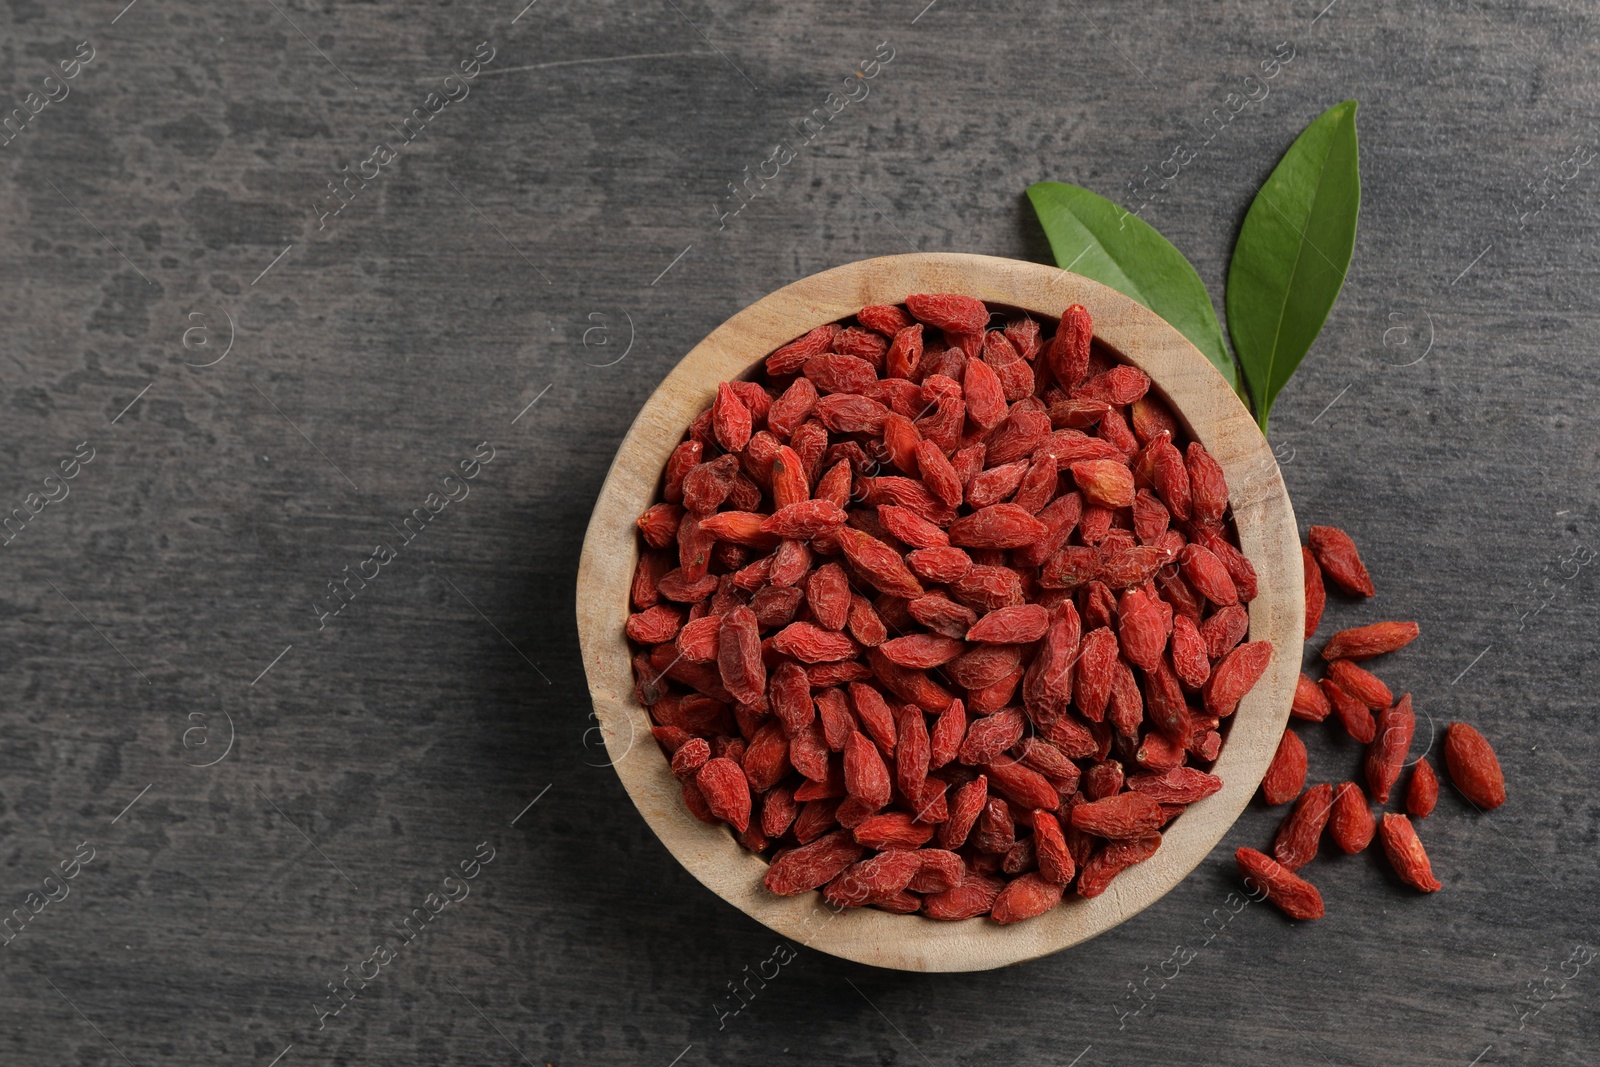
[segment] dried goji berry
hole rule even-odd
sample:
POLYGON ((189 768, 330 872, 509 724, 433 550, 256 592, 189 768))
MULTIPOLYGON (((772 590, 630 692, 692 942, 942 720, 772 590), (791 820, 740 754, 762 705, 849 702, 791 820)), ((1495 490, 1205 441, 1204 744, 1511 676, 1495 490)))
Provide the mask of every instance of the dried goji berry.
POLYGON ((1409 815, 1416 818, 1425 818, 1432 812, 1436 804, 1439 790, 1438 780, 1431 764, 1425 759, 1419 759, 1414 766, 1407 788, 1405 803, 1406 810, 1409 815))
POLYGON ((1249 630, 1249 611, 1239 604, 1216 610, 1200 624, 1200 632, 1206 643, 1208 654, 1214 665, 1238 645, 1249 630))
POLYGON ((787 734, 792 738, 815 719, 809 683, 803 670, 792 662, 785 661, 773 669, 769 688, 771 709, 782 724, 787 734))
POLYGON ((957 756, 963 764, 978 765, 991 763, 1020 740, 1027 723, 1021 709, 1011 708, 977 719, 969 726, 957 756))
POLYGON ((725 382, 719 385, 717 397, 712 408, 712 422, 717 441, 727 452, 741 452, 749 440, 752 430, 752 419, 750 411, 734 391, 730 383, 725 382))
POLYGON ((629 638, 642 644, 660 644, 672 640, 683 624, 685 614, 676 607, 660 604, 630 616, 624 629, 629 638))
POLYGON ((1016 841, 1014 820, 1008 802, 1001 798, 991 795, 987 799, 971 837, 972 846, 980 853, 985 852, 1003 856, 1016 841))
POLYGON ((967 729, 967 717, 963 702, 959 700, 952 700, 947 708, 938 714, 930 735, 929 770, 942 768, 956 759, 967 729))
POLYGON ((1160 662, 1166 647, 1168 634, 1167 620, 1156 600, 1147 596, 1139 589, 1128 589, 1118 603, 1117 633, 1122 654, 1131 663, 1148 671, 1154 669, 1160 662))
POLYGON ((1012 405, 1009 413, 1002 423, 984 439, 986 466, 995 467, 1024 459, 1050 460, 1054 457, 1039 452, 1039 447, 1050 435, 1049 415, 1038 406, 1036 401, 1029 400, 1012 405))
POLYGON ((917 373, 924 354, 923 324, 910 324, 895 332, 892 342, 885 356, 885 373, 892 378, 911 378, 917 373))
POLYGON ((780 895, 794 895, 825 884, 859 859, 864 854, 864 848, 852 840, 847 831, 839 830, 777 855, 769 867, 763 882, 769 890, 780 895))
POLYGON ((848 795, 860 801, 870 811, 876 811, 889 803, 892 787, 888 770, 876 746, 864 735, 855 730, 846 740, 844 752, 845 787, 848 795))
POLYGON ((1199 522, 1220 523, 1228 505, 1228 489, 1224 473, 1220 465, 1206 450, 1199 441, 1188 443, 1185 453, 1193 517, 1199 522))
POLYGON ((914 453, 918 469, 925 485, 944 504, 951 507, 959 505, 963 498, 963 482, 945 454, 935 442, 924 440, 917 445, 914 453))
POLYGON ((1326 593, 1320 567, 1310 549, 1302 546, 1304 585, 1305 615, 1304 640, 1309 641, 1320 625, 1326 602, 1326 593))
POLYGON ((925 581, 937 583, 947 583, 956 581, 965 576, 973 566, 972 558, 962 549, 953 547, 940 547, 914 550, 908 553, 905 558, 913 573, 925 581))
POLYGON ((967 418, 983 430, 993 429, 1006 415, 1006 399, 1003 385, 993 369, 985 362, 974 359, 968 361, 962 381, 967 418))
POLYGON ((1137 838, 1160 827, 1165 819, 1158 802, 1144 793, 1126 792, 1104 799, 1083 804, 1073 808, 1070 815, 1071 825, 1075 828, 1100 837, 1115 839, 1137 838))
POLYGON ((1344 852, 1351 854, 1358 853, 1367 847, 1375 832, 1376 824, 1365 793, 1357 783, 1347 781, 1335 787, 1328 827, 1329 835, 1344 852))
POLYGON ((1394 702, 1393 694, 1383 682, 1371 673, 1346 660, 1335 660, 1328 665, 1328 676, 1342 689, 1358 699, 1368 707, 1376 711, 1391 706, 1394 702))
MULTIPOLYGON (((757 527, 762 534, 791 539, 807 539, 834 531, 845 523, 847 516, 843 509, 827 499, 812 499, 785 506, 769 516, 761 517, 757 527)), ((726 512, 702 519, 702 525, 708 526, 728 516, 750 514, 741 512, 726 512)), ((738 539, 718 532, 719 539, 738 539)))
POLYGON ((1032 816, 1032 823, 1039 876, 1049 882, 1063 887, 1071 883, 1076 872, 1075 862, 1067 846, 1061 825, 1056 816, 1046 811, 1035 811, 1032 816))
POLYGON ((1151 479, 1157 494, 1175 519, 1186 521, 1192 517, 1192 497, 1188 470, 1182 455, 1168 437, 1163 436, 1154 440, 1147 447, 1150 456, 1151 470, 1151 479))
MULTIPOLYGON (((815 799, 803 802, 793 824, 793 833, 797 842, 803 845, 813 841, 837 827, 836 812, 842 801, 831 799, 815 799)), ((799 803, 800 787, 795 792, 795 800, 799 803)))
POLYGON ((1433 875, 1428 857, 1409 819, 1403 815, 1387 813, 1382 816, 1379 832, 1385 854, 1402 882, 1422 892, 1436 892, 1443 886, 1433 875))
POLYGON ((1035 382, 1032 368, 1021 358, 1003 332, 989 329, 983 336, 982 361, 991 367, 1002 384, 1004 397, 1009 402, 1019 401, 1033 394, 1035 382))
POLYGON ((1293 717, 1317 722, 1324 721, 1333 710, 1331 703, 1318 684, 1302 673, 1297 680, 1296 691, 1291 704, 1291 713, 1293 717))
POLYGON ((1065 389, 1072 389, 1082 380, 1088 369, 1093 328, 1091 316, 1084 307, 1074 304, 1064 311, 1054 338, 1047 353, 1047 360, 1054 379, 1065 389))
POLYGON ((1331 579, 1344 591, 1354 596, 1369 597, 1375 595, 1375 588, 1352 539, 1340 528, 1329 526, 1312 526, 1308 532, 1307 541, 1325 576, 1331 579))
MULTIPOLYGON (((720 617, 708 615, 690 622, 680 630, 675 640, 678 653, 686 660, 697 663, 710 663, 716 660, 718 634, 721 622, 720 617)), ((758 611, 757 616, 759 623, 760 615, 758 611)))
POLYGON ((1035 917, 1059 903, 1063 894, 1063 884, 1047 879, 1039 873, 1026 873, 1012 880, 1000 892, 992 905, 991 916, 997 923, 1008 924, 1035 917))
POLYGON ((1324 916, 1324 905, 1319 891, 1312 885, 1271 858, 1256 850, 1248 848, 1239 848, 1236 852, 1236 863, 1241 876, 1249 886, 1258 887, 1268 900, 1291 918, 1303 920, 1318 919, 1324 916))
POLYGON ((1324 660, 1363 660, 1396 651, 1406 646, 1419 635, 1419 625, 1413 622, 1386 621, 1336 632, 1322 651, 1324 660))
POLYGON ((1173 669, 1182 683, 1191 690, 1199 690, 1210 677, 1211 667, 1204 640, 1195 622, 1189 616, 1178 614, 1173 617, 1170 650, 1173 669))
POLYGON ((750 786, 744 772, 737 763, 730 759, 719 757, 708 760, 696 773, 695 782, 712 814, 719 819, 727 822, 742 834, 748 827, 751 808, 750 786))
POLYGON ((937 838, 942 849, 956 849, 965 843, 987 802, 987 778, 982 774, 957 788, 949 806, 949 818, 937 829, 937 838))
POLYGON ((1325 698, 1350 736, 1359 743, 1366 744, 1372 741, 1376 733, 1377 725, 1371 712, 1364 702, 1350 694, 1330 678, 1323 678, 1318 684, 1325 698))
POLYGON ((1132 474, 1124 464, 1110 459, 1080 461, 1072 464, 1070 470, 1074 480, 1089 502, 1111 509, 1131 507, 1135 494, 1132 474))
POLYGON ((844 629, 848 620, 851 603, 851 596, 847 577, 841 567, 832 562, 817 568, 806 579, 805 598, 817 623, 826 629, 837 631, 844 629))
POLYGON ((1184 743, 1196 730, 1196 722, 1187 705, 1179 681, 1163 657, 1156 662, 1154 669, 1144 672, 1146 717, 1159 731, 1180 744, 1184 743))
POLYGON ((1074 389, 1073 396, 1105 401, 1112 406, 1114 411, 1135 402, 1148 391, 1150 379, 1144 372, 1135 367, 1119 364, 1095 375, 1074 389))
POLYGON ((1184 577, 1192 588, 1214 604, 1222 607, 1239 603, 1238 590, 1222 561, 1202 545, 1192 543, 1185 546, 1179 554, 1178 560, 1184 577))
POLYGON ((889 811, 867 815, 853 829, 854 838, 859 844, 878 850, 893 848, 917 848, 932 838, 935 828, 927 824, 916 822, 911 814, 900 811, 889 811))
POLYGON ((1145 702, 1129 665, 1120 659, 1115 662, 1110 703, 1107 709, 1106 718, 1121 736, 1131 738, 1137 736, 1138 730, 1143 721, 1145 702))
POLYGON ((920 868, 922 861, 911 850, 889 849, 854 864, 829 881, 823 892, 824 898, 832 905, 845 907, 860 907, 894 895, 904 888, 920 868))
POLYGON ((955 921, 973 918, 989 912, 1006 883, 1001 879, 973 872, 966 875, 958 886, 945 892, 931 894, 923 898, 922 914, 937 920, 955 921))
POLYGON ((1379 803, 1387 803, 1391 790, 1398 778, 1411 744, 1415 728, 1415 719, 1409 694, 1405 694, 1394 707, 1381 711, 1377 718, 1374 739, 1368 750, 1365 765, 1366 775, 1370 792, 1379 803))
POLYGON ((1332 807, 1332 786, 1325 782, 1311 788, 1300 796, 1295 806, 1281 824, 1274 845, 1274 855, 1278 862, 1291 871, 1295 871, 1311 861, 1315 856, 1332 807))
POLYGON ((1084 898, 1093 898, 1103 893, 1117 874, 1129 867, 1150 858, 1159 849, 1162 834, 1153 831, 1139 837, 1127 840, 1114 840, 1088 857, 1081 867, 1076 888, 1077 894, 1084 898))
POLYGON ((891 662, 906 667, 925 669, 942 665, 951 661, 966 650, 965 642, 938 634, 913 634, 884 642, 879 649, 880 653, 891 662))
POLYGON ((911 319, 905 311, 895 305, 876 305, 863 308, 856 313, 856 318, 865 327, 890 338, 894 337, 898 331, 911 326, 911 319))
POLYGON ((1480 732, 1465 723, 1455 722, 1447 727, 1444 744, 1445 763, 1452 781, 1467 800, 1481 810, 1493 810, 1506 801, 1504 775, 1493 749, 1480 732))
POLYGON ((980 334, 987 327, 989 311, 982 301, 968 296, 953 294, 913 294, 906 297, 905 304, 911 315, 917 319, 947 332, 967 334, 980 334))
POLYGON ((969 629, 966 635, 966 641, 987 643, 1024 644, 1037 640, 1044 635, 1050 624, 1050 613, 1042 606, 1035 604, 1026 604, 1000 608, 985 615, 969 629))
POLYGON ((1097 761, 1082 773, 1082 796, 1090 801, 1102 799, 1120 792, 1125 781, 1125 772, 1121 763, 1115 760, 1097 761))
POLYGON ((885 757, 895 757, 897 749, 897 730, 894 714, 879 691, 874 686, 852 681, 848 686, 850 703, 861 726, 885 757))
POLYGON ((865 597, 852 593, 847 624, 850 635, 865 647, 877 647, 887 638, 887 629, 881 618, 870 602, 865 597))
POLYGON ((995 789, 1020 808, 1053 811, 1059 807, 1060 799, 1057 791, 1045 776, 1021 763, 1006 758, 1002 758, 985 765, 985 772, 995 789))
POLYGON ((785 627, 770 639, 771 647, 776 651, 807 663, 822 663, 847 659, 859 654, 859 648, 848 636, 805 622, 794 622, 785 627))
POLYGON ((1246 643, 1233 649, 1216 666, 1204 689, 1204 701, 1208 713, 1217 716, 1231 715, 1241 699, 1253 688, 1268 667, 1273 649, 1272 642, 1263 640, 1246 643))
POLYGON ((908 509, 892 505, 885 505, 878 508, 878 516, 887 531, 895 538, 914 548, 936 548, 949 546, 949 538, 945 531, 908 509))
POLYGON ((867 581, 884 593, 908 598, 922 596, 923 588, 893 549, 867 534, 847 526, 838 529, 838 545, 846 556, 867 581))
POLYGON ((1165 403, 1153 394, 1148 393, 1130 405, 1130 423, 1135 434, 1143 445, 1164 433, 1176 437, 1179 433, 1179 428, 1175 417, 1165 403))
POLYGON ((1178 766, 1159 774, 1142 774, 1129 777, 1127 783, 1129 789, 1146 795, 1163 804, 1191 804, 1220 790, 1223 784, 1222 778, 1191 767, 1178 766))
POLYGON ((790 438, 801 425, 811 416, 819 396, 814 385, 806 378, 797 378, 770 406, 767 417, 768 429, 780 438, 790 438))
POLYGON ((1050 712, 1063 710, 1073 695, 1073 663, 1078 654, 1081 629, 1080 621, 1072 602, 1068 599, 1050 614, 1043 642, 1024 675, 1023 698, 1027 711, 1037 719, 1050 712))
POLYGON ((1292 730, 1286 730, 1261 784, 1263 798, 1269 806, 1285 803, 1299 795, 1303 787, 1308 768, 1307 754, 1304 744, 1292 730))
POLYGON ((692 778, 711 758, 710 744, 703 738, 693 737, 686 740, 672 755, 671 766, 673 774, 681 780, 692 778))

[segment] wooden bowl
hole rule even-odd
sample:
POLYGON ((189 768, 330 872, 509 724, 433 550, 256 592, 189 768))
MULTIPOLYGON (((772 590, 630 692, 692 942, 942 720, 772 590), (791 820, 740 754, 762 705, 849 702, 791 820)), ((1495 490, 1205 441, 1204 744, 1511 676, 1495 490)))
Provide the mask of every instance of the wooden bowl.
POLYGON ((692 350, 652 394, 622 442, 594 508, 583 548, 577 587, 577 621, 588 682, 611 762, 643 817, 675 857, 713 892, 790 941, 861 963, 911 971, 985 970, 1034 958, 1083 942, 1138 913, 1180 882, 1217 844, 1254 794, 1284 731, 1300 667, 1304 614, 1301 546, 1287 493, 1268 443, 1226 382, 1184 336, 1149 309, 1095 281, 1048 266, 977 255, 944 253, 889 256, 840 266, 790 284, 735 314, 692 350), (1225 781, 1221 791, 1191 806, 1168 827, 1156 856, 1121 873, 1102 896, 1085 901, 1069 892, 1061 906, 1025 922, 1003 927, 986 918, 947 922, 862 908, 835 914, 817 892, 782 898, 763 888, 766 861, 742 848, 727 829, 698 822, 686 808, 668 762, 651 735, 647 712, 635 699, 624 626, 629 614, 629 589, 638 556, 635 520, 656 498, 664 464, 692 420, 713 401, 718 383, 745 375, 775 348, 821 324, 845 319, 866 305, 901 304, 910 293, 960 293, 1054 319, 1076 302, 1092 313, 1096 338, 1150 376, 1156 389, 1225 470, 1242 548, 1260 575, 1259 597, 1250 604, 1250 638, 1272 640, 1275 651, 1265 676, 1239 706, 1214 772, 1225 781))

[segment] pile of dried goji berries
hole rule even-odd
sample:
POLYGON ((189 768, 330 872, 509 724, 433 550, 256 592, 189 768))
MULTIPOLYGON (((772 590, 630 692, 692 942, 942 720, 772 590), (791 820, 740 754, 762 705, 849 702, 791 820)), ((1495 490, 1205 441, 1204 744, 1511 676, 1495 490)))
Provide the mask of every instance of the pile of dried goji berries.
POLYGON ((661 499, 638 520, 644 546, 632 590, 636 688, 694 815, 730 825, 745 848, 771 855, 766 887, 786 896, 820 888, 830 903, 956 920, 987 914, 1002 924, 1032 917, 1056 905, 1070 886, 1083 898, 1102 894, 1116 873, 1153 855, 1169 820, 1222 785, 1207 769, 1219 755, 1224 722, 1267 667, 1270 643, 1243 641, 1257 574, 1235 544, 1222 469, 1198 442, 1189 442, 1144 373, 1094 344, 1088 311, 1070 306, 1052 337, 1028 314, 1002 314, 965 295, 911 295, 903 306, 864 307, 851 325, 826 324, 770 354, 755 380, 726 382, 667 462, 661 499))
MULTIPOLYGON (((1415 762, 1403 798, 1404 813, 1386 813, 1377 821, 1370 802, 1387 803, 1398 782, 1414 738, 1415 718, 1409 693, 1396 700, 1386 684, 1356 663, 1401 649, 1419 634, 1417 623, 1389 621, 1336 632, 1322 651, 1327 675, 1316 682, 1302 673, 1290 712, 1296 718, 1320 723, 1334 715, 1352 738, 1367 747, 1364 763, 1366 790, 1354 780, 1305 788, 1308 767, 1306 747, 1292 729, 1286 731, 1260 789, 1267 805, 1296 802, 1278 830, 1271 857, 1252 848, 1238 848, 1235 859, 1242 876, 1263 888, 1269 899, 1292 918, 1315 919, 1325 914, 1320 891, 1296 873, 1316 856, 1324 831, 1345 854, 1366 849, 1376 831, 1392 868, 1404 883, 1424 893, 1441 889, 1410 818, 1424 819, 1433 811, 1439 792, 1439 778, 1424 754, 1415 762)), ((1327 600, 1324 576, 1350 597, 1372 597, 1376 590, 1351 538, 1337 527, 1311 526, 1303 551, 1306 607, 1305 638, 1309 641, 1319 627, 1327 600)), ((1485 811, 1505 802, 1504 776, 1490 745, 1474 727, 1458 722, 1449 724, 1443 740, 1444 761, 1454 783, 1468 802, 1485 811)))

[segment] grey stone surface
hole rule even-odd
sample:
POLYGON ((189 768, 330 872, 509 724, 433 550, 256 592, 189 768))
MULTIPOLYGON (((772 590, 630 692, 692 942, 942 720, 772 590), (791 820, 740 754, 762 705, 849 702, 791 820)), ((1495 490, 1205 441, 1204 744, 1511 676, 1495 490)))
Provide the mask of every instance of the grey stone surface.
MULTIPOLYGON (((1596 1062, 1597 931, 1596 658, 1595 546, 1596 24, 1592 7, 1560 2, 1110 4, 822 3, 389 3, 10 0, 0 11, 0 67, 18 104, 85 40, 94 56, 0 153, 0 443, 5 511, 67 487, 0 550, 0 911, 23 907, 61 864, 76 873, 0 952, 0 1062, 11 1064, 1126 1064, 1586 1064, 1596 1062), (1331 914, 1297 925, 1258 905, 1228 916, 1232 847, 1269 842, 1278 813, 1252 808, 1192 878, 1136 919, 1077 950, 995 973, 932 977, 879 972, 802 950, 736 1014, 727 989, 774 954, 776 938, 705 891, 654 841, 595 747, 572 620, 575 567, 586 518, 620 434, 669 366, 726 316, 779 285, 840 262, 917 248, 1047 258, 1022 190, 1041 177, 1078 182, 1123 200, 1183 142, 1197 153, 1143 214, 1187 253, 1220 301, 1230 242, 1256 185, 1307 120, 1346 96, 1360 98, 1365 196, 1353 270, 1321 341, 1277 405, 1272 431, 1301 521, 1337 522, 1358 537, 1381 590, 1375 603, 1335 605, 1338 623, 1414 616, 1424 637, 1383 670, 1437 724, 1465 717, 1494 737, 1513 785, 1507 807, 1481 818, 1449 792, 1421 830, 1446 891, 1418 898, 1369 854, 1313 866, 1331 914), (859 94, 735 217, 726 188, 847 82, 859 94), (493 60, 407 144, 395 128, 484 40, 493 60), (405 545, 396 529, 462 459, 493 453, 470 487, 405 545), (393 928, 461 863, 493 855, 410 944, 393 928), (1200 130, 1236 90, 1283 41, 1295 57, 1214 136, 1200 130), (380 542, 398 550, 342 613, 319 621, 330 581, 358 570, 380 542), (381 142, 396 153, 335 217, 317 220, 329 181, 359 170, 381 142), (395 954, 336 1017, 328 989, 382 944, 395 954), (854 76, 881 41, 893 57, 869 83, 854 76), (64 461, 93 449, 69 483, 43 481, 64 461)), ((1313 774, 1349 777, 1354 747, 1312 731, 1313 774)))

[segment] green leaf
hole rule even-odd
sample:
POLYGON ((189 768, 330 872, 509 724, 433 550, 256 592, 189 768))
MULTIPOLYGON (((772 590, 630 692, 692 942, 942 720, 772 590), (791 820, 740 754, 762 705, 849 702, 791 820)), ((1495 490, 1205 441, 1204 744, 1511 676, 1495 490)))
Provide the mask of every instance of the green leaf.
POLYGON ((1243 221, 1230 264, 1226 295, 1226 309, 1230 335, 1251 394, 1260 426, 1265 433, 1270 407, 1316 338, 1341 289, 1353 252, 1360 195, 1355 100, 1347 100, 1327 110, 1302 132, 1259 191, 1243 221))
POLYGON ((1083 188, 1059 182, 1037 182, 1026 190, 1048 239, 1057 265, 1105 284, 1151 309, 1186 336, 1237 391, 1240 383, 1234 361, 1226 346, 1214 307, 1200 277, 1186 258, 1151 226, 1109 200, 1083 188))

